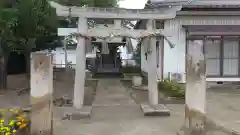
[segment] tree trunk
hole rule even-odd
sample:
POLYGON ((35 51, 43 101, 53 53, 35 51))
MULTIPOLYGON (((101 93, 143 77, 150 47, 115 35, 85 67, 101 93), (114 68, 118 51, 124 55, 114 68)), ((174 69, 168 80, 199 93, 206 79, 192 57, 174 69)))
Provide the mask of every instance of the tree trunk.
POLYGON ((30 55, 31 54, 27 53, 25 55, 26 68, 26 72, 29 78, 30 76, 30 55))
POLYGON ((26 66, 25 64, 26 68, 25 66, 26 70, 26 77, 28 81, 26 82, 28 83, 27 86, 30 87, 30 53, 26 52, 24 54, 25 58, 25 62, 26 66))
POLYGON ((1 56, 0 59, 0 91, 3 92, 7 90, 7 69, 6 71, 7 63, 7 57, 5 56, 1 56))

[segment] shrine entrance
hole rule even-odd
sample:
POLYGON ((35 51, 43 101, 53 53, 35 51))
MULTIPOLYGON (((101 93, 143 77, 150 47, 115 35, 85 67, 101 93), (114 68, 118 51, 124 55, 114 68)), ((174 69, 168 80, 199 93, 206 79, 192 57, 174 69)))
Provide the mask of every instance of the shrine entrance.
MULTIPOLYGON (((111 43, 111 44, 107 46, 108 52, 106 53, 100 52, 102 51, 97 52, 96 56, 95 65, 95 74, 98 73, 102 73, 109 74, 113 73, 116 74, 121 74, 121 63, 120 52, 118 52, 118 50, 119 44, 111 43)), ((98 50, 102 50, 102 45, 99 45, 98 48, 98 50)))
MULTIPOLYGON (((119 41, 125 44, 130 39, 134 39, 140 41, 142 41, 141 46, 145 46, 147 48, 148 60, 148 87, 149 105, 154 106, 158 106, 158 95, 157 80, 159 79, 157 73, 157 51, 156 45, 157 41, 161 40, 161 45, 163 48, 163 40, 165 40, 172 49, 175 45, 173 38, 172 38, 175 34, 173 30, 165 29, 159 29, 155 26, 157 21, 163 21, 168 19, 172 19, 176 17, 176 12, 182 9, 181 3, 174 5, 166 5, 158 9, 123 9, 115 8, 73 7, 69 7, 60 5, 54 2, 50 2, 52 7, 56 8, 56 12, 58 16, 67 17, 78 17, 78 29, 73 29, 68 31, 69 36, 76 37, 78 41, 77 45, 76 54, 75 81, 74 86, 73 107, 80 109, 84 107, 83 104, 85 88, 86 70, 86 48, 91 48, 93 38, 96 39, 95 42, 100 42, 102 49, 99 48, 95 72, 120 72, 121 67, 119 53, 116 53, 116 47, 120 45, 120 44, 113 45, 112 43, 117 43, 113 40, 125 38, 126 42, 122 42, 122 40, 119 41), (146 28, 141 30, 124 29, 123 26, 124 22, 133 21, 138 20, 145 20, 147 24, 146 28), (114 20, 114 26, 111 27, 97 28, 95 22, 94 24, 94 19, 114 20)), ((152 109, 154 114, 155 110, 156 109, 152 109)), ((164 65, 160 65, 161 68, 164 65)))

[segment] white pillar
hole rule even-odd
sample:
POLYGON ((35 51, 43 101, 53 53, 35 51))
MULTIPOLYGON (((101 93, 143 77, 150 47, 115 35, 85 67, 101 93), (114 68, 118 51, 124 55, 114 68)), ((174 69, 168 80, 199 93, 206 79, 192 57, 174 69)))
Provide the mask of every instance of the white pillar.
MULTIPOLYGON (((86 60, 85 47, 86 45, 85 38, 81 37, 78 37, 78 40, 76 52, 76 64, 75 75, 74 92, 74 97, 73 104, 75 108, 79 109, 83 107, 84 96, 85 84, 85 74, 86 60)), ((86 34, 88 29, 87 18, 79 18, 78 25, 78 32, 82 34, 86 34)))
MULTIPOLYGON (((148 83, 149 97, 149 101, 150 105, 157 105, 158 103, 158 96, 157 79, 157 70, 156 47, 156 37, 151 37, 149 42, 150 46, 151 53, 149 53, 147 58, 148 64, 148 83)), ((153 30, 155 27, 155 20, 149 20, 147 24, 147 29, 149 30, 153 30)))
POLYGON ((53 89, 53 72, 52 59, 52 55, 47 53, 32 53, 31 58, 32 56, 31 65, 31 89, 30 93, 31 97, 30 96, 31 110, 31 134, 38 134, 40 133, 46 135, 52 135, 52 117, 53 109, 52 111, 53 89))
POLYGON ((204 129, 204 123, 206 111, 206 73, 205 75, 206 69, 205 60, 203 52, 203 41, 199 40, 195 40, 193 43, 188 46, 187 63, 187 73, 186 90, 186 94, 185 107, 186 105, 185 112, 185 127, 187 128, 186 132, 189 132, 185 134, 194 135, 201 133, 204 129))

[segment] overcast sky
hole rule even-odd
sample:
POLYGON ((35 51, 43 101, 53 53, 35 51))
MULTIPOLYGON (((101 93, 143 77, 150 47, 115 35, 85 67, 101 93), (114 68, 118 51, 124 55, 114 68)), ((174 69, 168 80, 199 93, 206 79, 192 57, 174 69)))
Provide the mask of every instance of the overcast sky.
POLYGON ((147 0, 123 0, 119 2, 119 4, 121 8, 136 9, 143 9, 147 0))

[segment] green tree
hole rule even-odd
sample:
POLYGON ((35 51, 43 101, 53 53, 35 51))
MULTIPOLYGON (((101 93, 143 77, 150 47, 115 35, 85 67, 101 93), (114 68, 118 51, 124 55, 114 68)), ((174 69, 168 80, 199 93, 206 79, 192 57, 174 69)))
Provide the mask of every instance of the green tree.
POLYGON ((26 69, 28 73, 30 69, 30 54, 35 48, 36 50, 36 42, 38 39, 42 39, 42 37, 48 37, 54 35, 56 35, 57 23, 55 12, 50 6, 47 1, 48 0, 22 0, 17 4, 18 12, 19 12, 17 17, 18 25, 15 33, 18 45, 17 47, 18 49, 22 49, 26 59, 26 69))
POLYGON ((17 11, 10 2, 5 0, 1 0, 0 3, 0 91, 7 89, 7 70, 6 70, 9 53, 14 49, 16 44, 15 43, 14 31, 16 27, 17 23, 17 11))
POLYGON ((96 7, 117 7, 118 5, 119 0, 55 0, 55 1, 60 3, 61 4, 68 6, 81 6, 96 7))

